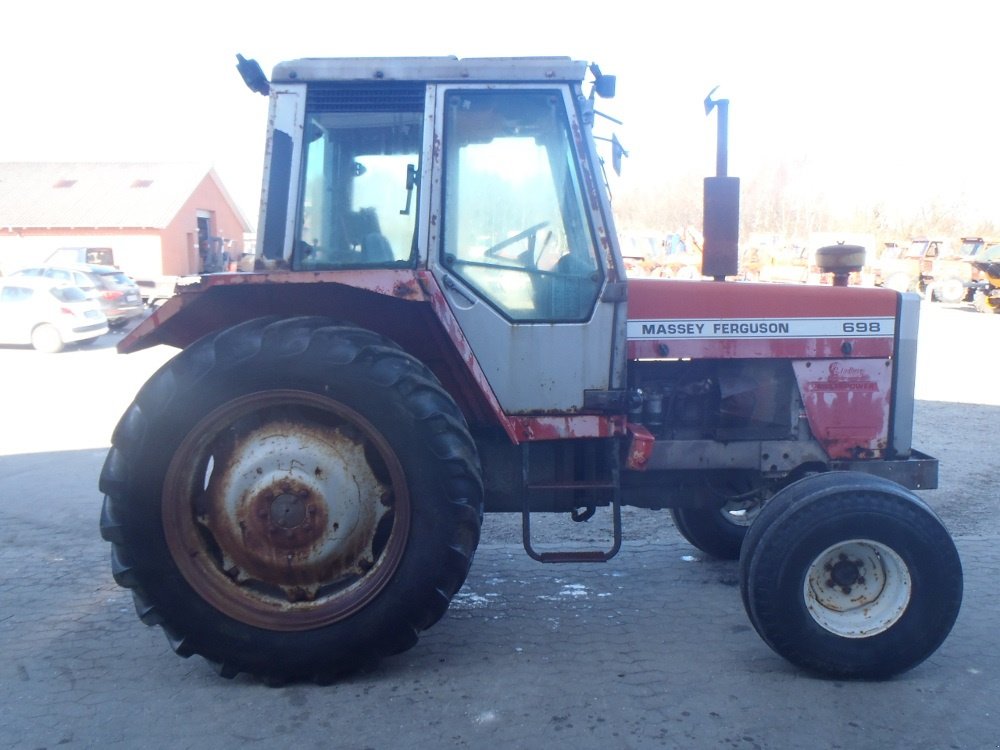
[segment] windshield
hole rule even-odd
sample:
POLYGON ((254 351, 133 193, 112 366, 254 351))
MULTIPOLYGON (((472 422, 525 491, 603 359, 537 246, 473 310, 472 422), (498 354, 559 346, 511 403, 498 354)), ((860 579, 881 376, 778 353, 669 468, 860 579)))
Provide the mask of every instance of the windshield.
POLYGON ((979 251, 985 246, 985 242, 980 239, 964 239, 958 253, 960 257, 971 257, 976 256, 979 251))

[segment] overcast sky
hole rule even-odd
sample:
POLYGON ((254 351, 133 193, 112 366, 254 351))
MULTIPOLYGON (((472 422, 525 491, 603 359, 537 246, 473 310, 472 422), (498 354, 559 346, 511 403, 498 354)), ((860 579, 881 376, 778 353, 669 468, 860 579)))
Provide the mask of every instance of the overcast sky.
POLYGON ((256 224, 267 100, 246 90, 235 69, 235 53, 257 58, 267 74, 278 61, 300 57, 426 55, 564 55, 600 63, 605 72, 618 74, 619 97, 601 107, 626 123, 617 133, 630 151, 624 177, 637 180, 693 169, 714 171, 715 120, 705 117, 702 100, 715 84, 731 102, 731 174, 745 176, 774 159, 809 160, 816 176, 834 190, 917 200, 929 190, 950 192, 1000 219, 1000 193, 995 176, 1000 165, 996 126, 998 105, 994 12, 983 2, 738 2, 684 1, 546 2, 542 0, 471 1, 273 2, 214 0, 158 2, 36 0, 4 8, 0 59, 5 92, 0 131, 0 161, 198 161, 213 165, 249 220, 256 224))

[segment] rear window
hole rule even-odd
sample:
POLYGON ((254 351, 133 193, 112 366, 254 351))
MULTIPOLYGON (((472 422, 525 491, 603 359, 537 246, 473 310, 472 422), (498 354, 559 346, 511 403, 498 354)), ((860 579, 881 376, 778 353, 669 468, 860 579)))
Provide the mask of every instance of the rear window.
POLYGON ((51 294, 57 299, 62 302, 74 302, 85 301, 87 298, 83 291, 76 287, 57 287, 50 290, 51 294))
POLYGON ((109 287, 116 285, 124 285, 128 286, 132 283, 129 278, 125 273, 118 271, 112 271, 114 272, 100 273, 100 278, 105 287, 109 287))

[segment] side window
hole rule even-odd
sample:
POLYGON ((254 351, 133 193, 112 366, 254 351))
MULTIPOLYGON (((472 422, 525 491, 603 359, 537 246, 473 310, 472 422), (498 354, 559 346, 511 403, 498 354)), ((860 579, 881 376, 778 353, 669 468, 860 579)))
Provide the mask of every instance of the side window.
POLYGON ((553 91, 451 91, 445 102, 444 244, 441 261, 510 319, 525 321, 582 321, 591 316, 603 279, 586 211, 561 94, 553 91))
POLYGON ((6 287, 0 290, 0 303, 18 303, 28 301, 33 295, 33 290, 28 288, 18 287, 6 287))
POLYGON ((302 194, 292 265, 297 270, 318 270, 348 267, 411 265, 416 224, 416 190, 419 175, 425 86, 410 86, 388 97, 368 98, 349 88, 310 94, 306 114, 302 194))
POLYGON ((72 274, 70 272, 60 269, 47 269, 45 273, 46 277, 65 282, 71 282, 72 278, 72 274))

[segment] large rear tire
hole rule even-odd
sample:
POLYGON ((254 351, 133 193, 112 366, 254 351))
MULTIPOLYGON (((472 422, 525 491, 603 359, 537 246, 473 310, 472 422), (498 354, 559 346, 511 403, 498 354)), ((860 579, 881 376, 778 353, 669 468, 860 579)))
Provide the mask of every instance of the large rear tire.
POLYGON ((962 570, 958 553, 944 526, 929 507, 909 491, 885 479, 858 473, 833 472, 805 478, 776 494, 763 509, 744 542, 740 563, 741 590, 749 617, 756 630, 774 651, 804 669, 830 677, 884 679, 916 666, 936 650, 948 635, 959 612, 962 596, 962 570))
POLYGON ((320 318, 257 319, 200 340, 162 367, 145 385, 119 423, 99 482, 105 495, 101 533, 112 545, 112 571, 117 582, 131 589, 142 621, 162 626, 176 652, 184 656, 199 654, 220 665, 225 677, 245 671, 269 680, 308 679, 323 681, 414 645, 419 632, 440 619, 467 575, 479 537, 483 493, 476 450, 459 409, 426 368, 382 336, 320 318))

